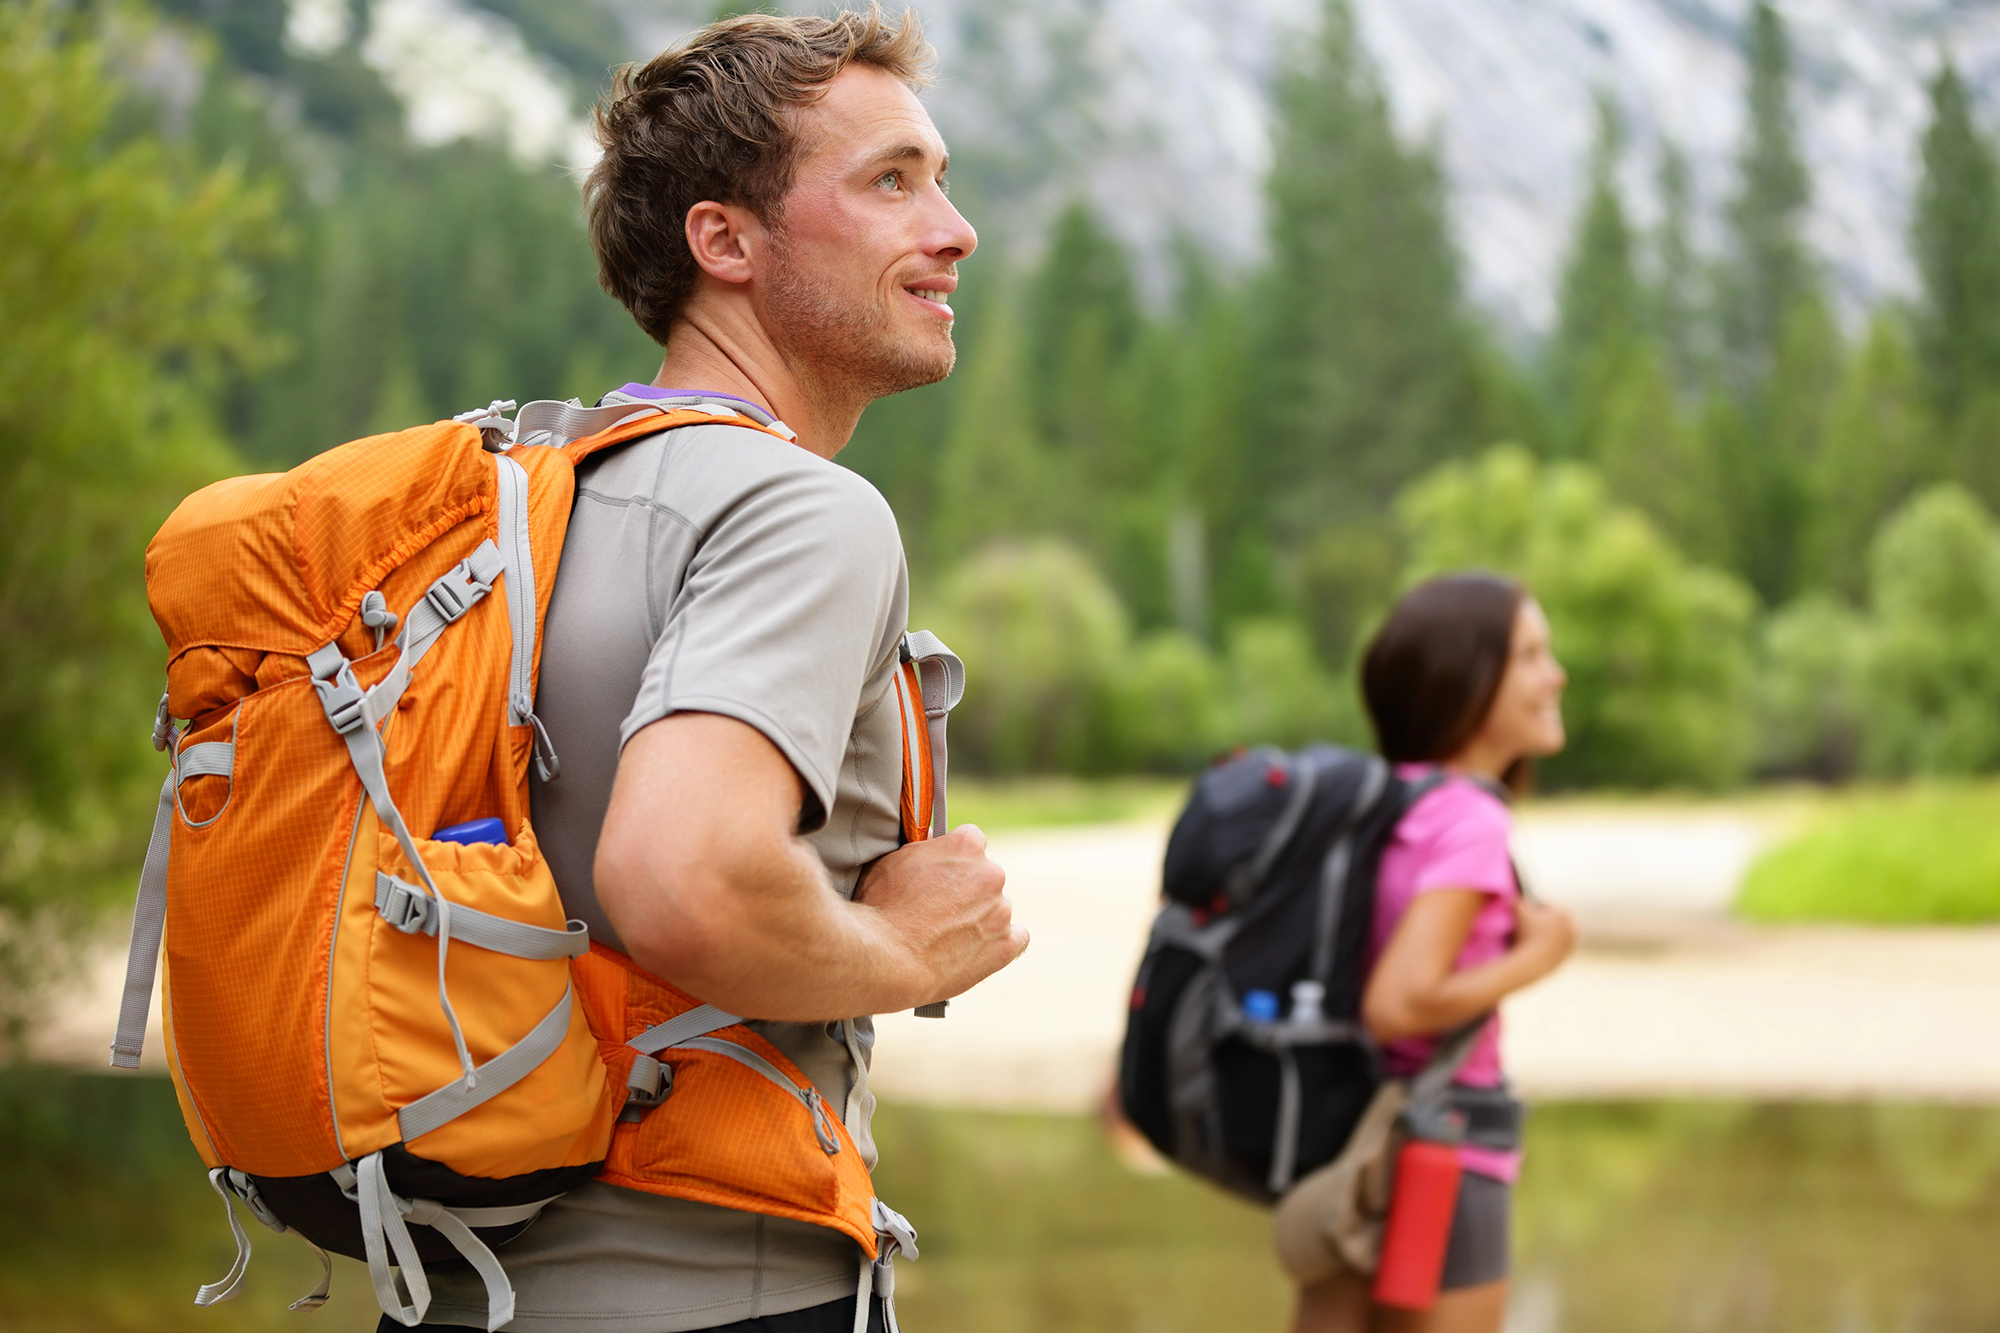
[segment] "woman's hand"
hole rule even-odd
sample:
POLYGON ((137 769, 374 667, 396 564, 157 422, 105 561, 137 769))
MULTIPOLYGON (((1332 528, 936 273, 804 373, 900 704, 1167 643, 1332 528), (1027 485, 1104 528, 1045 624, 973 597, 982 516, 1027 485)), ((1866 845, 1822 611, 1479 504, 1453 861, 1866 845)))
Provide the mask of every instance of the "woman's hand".
POLYGON ((1573 952, 1576 941, 1576 928, 1571 913, 1562 907, 1540 900, 1523 897, 1516 905, 1516 935, 1512 950, 1533 971, 1518 984, 1526 985, 1551 973, 1573 952))

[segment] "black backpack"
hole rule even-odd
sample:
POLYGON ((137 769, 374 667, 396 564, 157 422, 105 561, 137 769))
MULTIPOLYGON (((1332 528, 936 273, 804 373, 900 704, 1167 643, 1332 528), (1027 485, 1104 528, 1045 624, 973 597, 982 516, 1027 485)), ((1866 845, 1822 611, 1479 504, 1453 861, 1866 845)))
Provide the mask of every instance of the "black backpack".
POLYGON ((1239 1195, 1269 1204, 1304 1175, 1336 1157, 1382 1081, 1378 1050, 1360 1023, 1378 861, 1392 831, 1413 802, 1441 779, 1403 781, 1377 756, 1321 744, 1295 754, 1258 748, 1204 773, 1174 828, 1165 854, 1164 895, 1135 984, 1118 1077, 1122 1112, 1164 1155, 1239 1195))

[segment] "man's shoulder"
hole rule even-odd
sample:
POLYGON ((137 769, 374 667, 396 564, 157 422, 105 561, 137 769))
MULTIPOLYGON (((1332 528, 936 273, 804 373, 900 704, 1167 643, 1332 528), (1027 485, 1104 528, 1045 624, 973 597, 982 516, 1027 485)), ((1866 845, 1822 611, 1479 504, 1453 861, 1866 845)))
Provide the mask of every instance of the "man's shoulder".
POLYGON ((764 431, 722 422, 681 427, 639 440, 587 462, 579 474, 579 492, 602 499, 637 500, 673 510, 700 527, 753 501, 787 510, 790 519, 829 522, 850 533, 876 531, 897 534, 894 512, 874 485, 856 472, 764 431))

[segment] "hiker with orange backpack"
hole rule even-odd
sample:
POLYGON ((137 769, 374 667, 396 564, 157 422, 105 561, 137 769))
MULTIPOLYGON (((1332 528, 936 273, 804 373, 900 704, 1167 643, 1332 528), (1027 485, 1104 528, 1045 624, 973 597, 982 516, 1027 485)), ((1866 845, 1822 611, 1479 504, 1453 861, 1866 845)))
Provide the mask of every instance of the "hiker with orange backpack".
POLYGON ((387 1328, 430 1324, 535 1330, 893 1330, 893 1256, 916 1253, 914 1229, 872 1193, 870 1013, 934 1012, 1026 947, 978 829, 946 830, 944 724, 964 669, 932 635, 906 632, 907 576, 893 514, 867 482, 831 463, 870 400, 943 378, 954 364, 949 296, 976 236, 943 195, 944 145, 915 95, 931 56, 915 23, 871 13, 817 18, 750 16, 719 22, 617 80, 595 123, 604 155, 585 188, 602 281, 666 351, 658 376, 583 404, 507 404, 330 450, 283 476, 239 478, 191 496, 148 548, 148 594, 169 646, 168 688, 154 738, 173 758, 142 883, 114 1065, 136 1066, 161 945, 167 1057, 187 1123, 238 1238, 238 1262, 198 1302, 235 1295, 251 1250, 235 1210, 367 1263, 387 1328))

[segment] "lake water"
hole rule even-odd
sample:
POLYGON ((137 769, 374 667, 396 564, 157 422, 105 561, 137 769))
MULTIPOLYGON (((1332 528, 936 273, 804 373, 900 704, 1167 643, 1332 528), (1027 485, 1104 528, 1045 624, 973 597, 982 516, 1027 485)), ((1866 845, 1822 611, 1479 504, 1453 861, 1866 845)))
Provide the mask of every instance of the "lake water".
MULTIPOLYGON (((1983 1333, 2000 1328, 2000 1110, 1910 1105, 1659 1104, 1542 1106, 1535 1111, 1517 1214, 1517 1277, 1510 1333, 1983 1333)), ((923 1259, 899 1265, 899 1315, 909 1333, 1192 1333, 1283 1328, 1289 1296, 1267 1249, 1267 1217, 1182 1178, 1136 1175, 1115 1161, 1095 1123, 1076 1117, 995 1115, 885 1106, 877 1125, 887 1156, 876 1183, 921 1230, 923 1259)), ((361 1333, 378 1317, 363 1269, 337 1260, 333 1300, 318 1313, 292 1314, 283 1307, 317 1280, 317 1265, 303 1245, 250 1224, 257 1251, 242 1297, 207 1311, 192 1307, 193 1287, 223 1274, 234 1250, 163 1080, 0 1069, 0 1327, 11 1333, 246 1333, 251 1330, 361 1333)))

